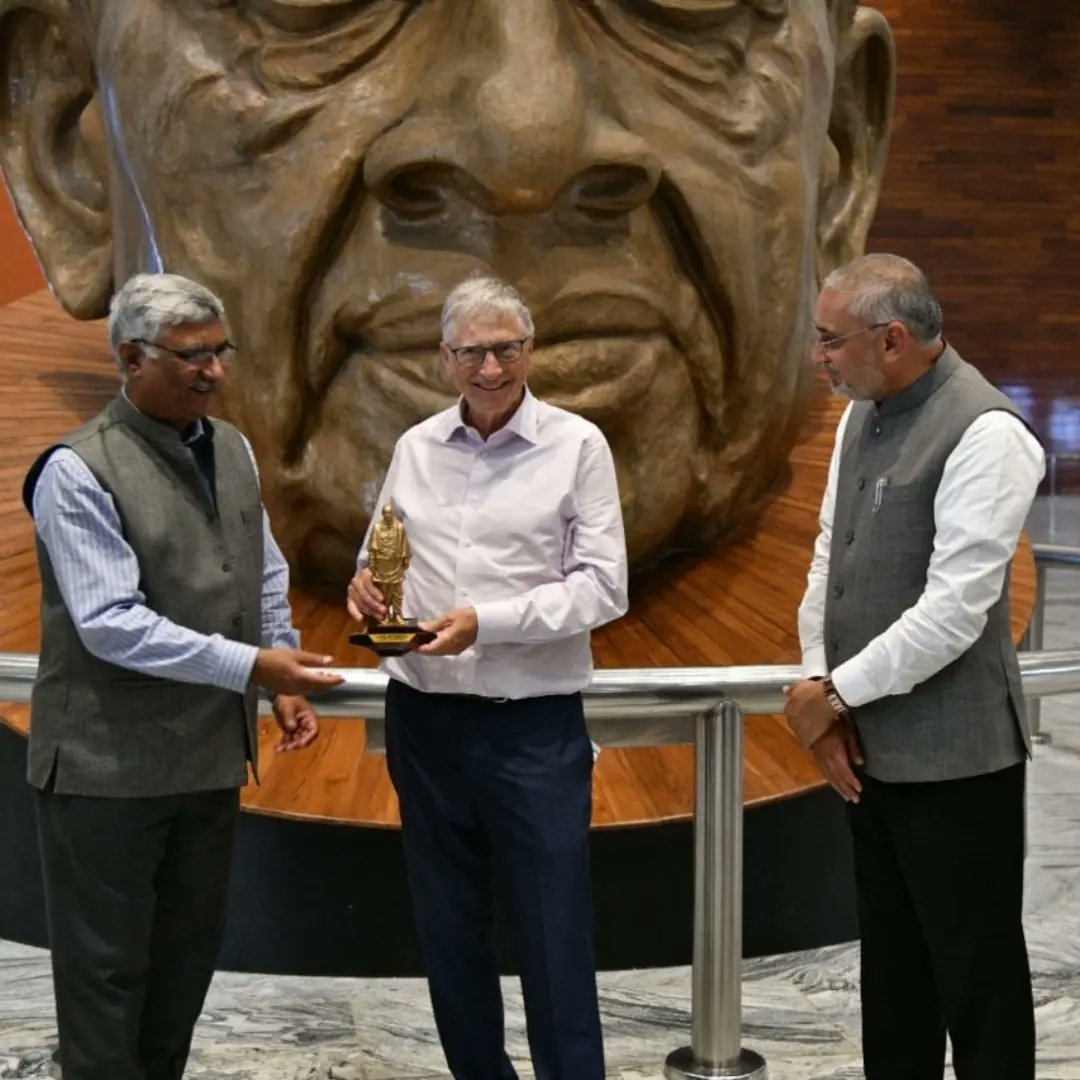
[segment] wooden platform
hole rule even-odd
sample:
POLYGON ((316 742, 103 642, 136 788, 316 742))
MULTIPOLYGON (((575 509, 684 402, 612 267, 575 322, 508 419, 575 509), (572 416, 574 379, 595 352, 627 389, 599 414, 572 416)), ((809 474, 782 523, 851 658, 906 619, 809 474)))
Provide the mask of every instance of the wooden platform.
MULTIPOLYGON (((712 553, 675 558, 632 583, 630 615, 593 635, 598 667, 696 666, 795 662, 799 656, 794 615, 803 591, 835 427, 842 404, 823 389, 786 474, 762 503, 757 520, 712 553)), ((38 587, 32 525, 21 505, 20 485, 28 465, 51 438, 70 430, 99 410, 119 387, 101 323, 77 323, 63 314, 47 291, 0 309, 0 579, 4 600, 0 615, 0 652, 36 652, 39 646, 38 587)), ((273 721, 262 724, 262 785, 243 792, 247 809, 268 814, 379 827, 396 827, 399 813, 382 755, 366 754, 364 725, 359 721, 325 719, 318 744, 304 754, 275 756, 273 721)), ((693 749, 689 747, 606 749, 597 763, 593 826, 645 825, 690 817, 693 797, 693 749)), ((766 803, 811 790, 821 784, 811 760, 800 752, 782 717, 760 716, 747 719, 745 795, 748 804, 766 803)), ((293 610, 306 647, 333 655, 338 664, 362 665, 367 654, 346 644, 349 623, 340 597, 293 589, 293 610)), ((1034 568, 1027 546, 1018 555, 1013 588, 1013 628, 1017 638, 1028 621, 1034 596, 1034 568)), ((28 730, 28 707, 0 704, 0 717, 18 731, 28 730)))

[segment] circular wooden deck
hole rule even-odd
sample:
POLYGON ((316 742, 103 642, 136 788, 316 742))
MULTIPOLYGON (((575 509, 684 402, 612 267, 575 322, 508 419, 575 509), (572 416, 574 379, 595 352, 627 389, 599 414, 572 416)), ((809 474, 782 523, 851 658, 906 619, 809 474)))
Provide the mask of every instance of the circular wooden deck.
MULTIPOLYGON (((712 552, 673 559, 632 582, 630 615, 593 635, 598 667, 692 666, 790 663, 799 658, 794 616, 803 592, 836 423, 843 404, 822 388, 785 474, 761 504, 757 518, 712 552)), ((31 521, 21 506, 21 484, 28 465, 49 440, 72 429, 101 409, 118 387, 102 324, 71 321, 45 290, 0 310, 0 571, 0 652, 37 652, 39 591, 31 521)), ((303 754, 274 755, 274 723, 264 719, 261 734, 262 785, 247 787, 242 798, 247 810, 290 817, 378 827, 397 827, 399 811, 382 755, 366 753, 364 725, 359 721, 325 719, 318 744, 303 754)), ((693 799, 693 747, 605 749, 596 769, 593 822, 595 827, 645 825, 689 818, 693 799)), ((811 760, 800 752, 782 717, 755 716, 747 718, 745 796, 748 805, 771 802, 805 792, 822 784, 811 760)), ((362 665, 366 655, 345 642, 350 626, 340 597, 294 588, 293 612, 307 648, 333 655, 337 664, 362 665)), ((1026 545, 1018 556, 1013 579, 1013 628, 1018 638, 1029 618, 1034 596, 1034 566, 1026 545)), ((0 719, 22 733, 28 729, 28 706, 0 704, 0 719)))

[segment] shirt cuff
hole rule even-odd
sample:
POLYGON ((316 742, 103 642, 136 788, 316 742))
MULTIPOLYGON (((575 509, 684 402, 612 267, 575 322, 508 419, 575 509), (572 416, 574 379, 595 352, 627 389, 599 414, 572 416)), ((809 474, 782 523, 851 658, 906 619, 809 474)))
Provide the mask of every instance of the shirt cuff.
POLYGON ((807 679, 826 675, 828 671, 824 645, 811 647, 803 652, 802 663, 802 669, 803 677, 807 679))
POLYGON ((474 606, 477 616, 478 629, 477 634, 477 644, 493 644, 513 641, 519 628, 519 614, 514 600, 500 600, 480 603, 474 606))
POLYGON ((257 647, 222 637, 218 639, 217 647, 218 659, 218 668, 216 684, 226 689, 242 694, 250 683, 256 659, 259 651, 257 647))
POLYGON ((842 664, 830 673, 834 687, 847 706, 853 709, 883 697, 876 686, 862 670, 857 656, 842 664))
POLYGON ((271 633, 268 640, 264 637, 263 648, 279 648, 300 649, 300 636, 298 631, 292 627, 286 628, 275 628, 271 633))

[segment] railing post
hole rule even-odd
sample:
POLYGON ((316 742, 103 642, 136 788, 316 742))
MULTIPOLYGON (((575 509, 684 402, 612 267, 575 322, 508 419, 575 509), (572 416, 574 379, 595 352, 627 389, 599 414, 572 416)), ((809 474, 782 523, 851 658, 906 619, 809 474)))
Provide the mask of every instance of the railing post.
MULTIPOLYGON (((1022 647, 1027 651, 1039 652, 1043 650, 1048 566, 1036 557, 1036 594, 1030 622, 1022 642, 1022 647)), ((1051 741, 1051 735, 1041 731, 1041 698, 1026 698, 1026 707, 1032 743, 1045 745, 1051 741)))
POLYGON ((734 701, 727 700, 696 719, 695 859, 694 926, 691 1015, 691 1045, 669 1054, 664 1068, 667 1080, 702 1080, 724 1077, 739 1080, 764 1080, 768 1075, 763 1057, 741 1047, 741 991, 743 867, 743 757, 744 723, 742 711, 734 701))

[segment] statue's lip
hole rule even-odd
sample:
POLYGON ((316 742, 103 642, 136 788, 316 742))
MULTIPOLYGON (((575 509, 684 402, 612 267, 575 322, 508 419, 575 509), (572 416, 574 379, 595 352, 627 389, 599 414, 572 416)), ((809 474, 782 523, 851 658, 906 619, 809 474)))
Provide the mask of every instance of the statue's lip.
MULTIPOLYGON (((581 273, 531 307, 536 327, 534 357, 529 375, 530 385, 546 399, 599 422, 618 418, 618 412, 649 389, 661 359, 683 350, 674 319, 660 305, 667 291, 661 283, 643 281, 635 274, 594 271, 581 273)), ((439 321, 444 296, 433 288, 419 295, 413 292, 347 303, 338 310, 332 326, 339 375, 352 368, 380 389, 385 399, 398 402, 419 415, 429 415, 453 400, 453 392, 443 373, 438 347, 442 337, 439 321)))
MULTIPOLYGON (((623 336, 632 337, 671 330, 671 321, 656 304, 656 289, 646 284, 628 281, 598 289, 583 281, 568 285, 544 303, 533 308, 537 349, 579 341, 623 336)), ((337 334, 349 342, 350 350, 390 355, 397 353, 437 352, 442 336, 439 320, 441 304, 404 297, 340 310, 335 321, 337 334)))
MULTIPOLYGON (((622 333, 550 343, 538 342, 528 377, 530 387, 547 401, 583 415, 599 424, 617 418, 622 410, 648 392, 661 359, 674 351, 670 337, 662 333, 622 333)), ((455 395, 442 376, 441 362, 434 351, 418 350, 393 354, 352 353, 345 363, 377 387, 386 400, 408 402, 419 415, 429 415, 451 404, 455 395)))

